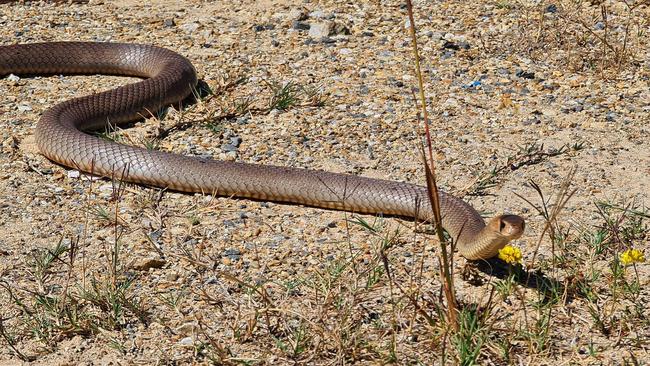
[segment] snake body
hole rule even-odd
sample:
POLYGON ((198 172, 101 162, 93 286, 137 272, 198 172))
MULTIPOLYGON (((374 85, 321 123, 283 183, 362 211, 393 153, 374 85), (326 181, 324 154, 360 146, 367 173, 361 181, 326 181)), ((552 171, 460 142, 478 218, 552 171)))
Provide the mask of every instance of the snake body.
MULTIPOLYGON (((145 80, 107 91, 65 101, 44 112, 36 128, 35 138, 41 153, 54 162, 96 175, 186 192, 195 192, 296 204, 361 213, 392 215, 428 220, 432 215, 426 187, 411 184, 305 169, 220 161, 187 156, 124 145, 98 138, 84 132, 142 118, 183 99, 191 93, 197 82, 196 72, 190 61, 175 52, 154 46, 116 43, 50 42, 42 43, 0 46, 0 75, 15 74, 111 74, 141 77, 145 80)), ((515 215, 499 215, 485 223, 481 217, 469 204, 451 195, 439 192, 443 227, 455 241, 459 253, 469 259, 491 258, 510 241, 523 235, 524 219, 515 215)))

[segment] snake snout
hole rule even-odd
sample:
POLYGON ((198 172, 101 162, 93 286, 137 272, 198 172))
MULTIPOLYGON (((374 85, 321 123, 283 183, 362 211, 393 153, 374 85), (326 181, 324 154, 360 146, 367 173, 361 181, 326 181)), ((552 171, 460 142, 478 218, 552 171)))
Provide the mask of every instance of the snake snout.
POLYGON ((515 215, 509 215, 508 214, 499 216, 497 221, 499 226, 498 225, 498 230, 500 234, 512 240, 516 239, 522 236, 525 229, 525 221, 522 217, 515 215))

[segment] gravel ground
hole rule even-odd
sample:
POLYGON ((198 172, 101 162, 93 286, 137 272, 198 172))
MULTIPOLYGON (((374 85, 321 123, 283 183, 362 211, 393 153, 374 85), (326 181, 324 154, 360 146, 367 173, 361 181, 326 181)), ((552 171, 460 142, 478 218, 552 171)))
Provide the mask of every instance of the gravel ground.
MULTIPOLYGON (((66 99, 123 85, 130 79, 105 76, 11 77, 0 78, 0 210, 0 259, 2 322, 0 360, 31 360, 41 364, 88 364, 249 363, 253 364, 410 363, 442 362, 445 337, 434 332, 390 282, 376 253, 383 240, 399 230, 399 245, 391 249, 389 260, 397 281, 419 289, 421 297, 437 301, 439 288, 435 237, 413 230, 413 223, 393 218, 381 219, 379 236, 349 222, 350 214, 288 205, 184 194, 90 178, 56 165, 39 155, 33 140, 35 123, 44 110, 66 99), (77 321, 54 317, 36 302, 58 298, 69 290, 76 294, 77 321), (140 304, 134 308, 110 309, 98 298, 114 283, 130 283, 123 304, 140 304), (60 243, 79 248, 73 267, 68 253, 56 258, 46 272, 37 259, 60 243), (349 289, 367 270, 381 273, 378 283, 358 293, 349 289)), ((186 2, 159 1, 152 4, 127 0, 75 4, 31 3, 0 4, 0 44, 71 40, 150 43, 180 52, 193 62, 201 79, 219 94, 161 120, 149 119, 116 134, 121 141, 142 146, 155 142, 159 149, 213 158, 327 170, 423 184, 422 167, 417 154, 418 123, 415 111, 413 62, 405 7, 399 2, 272 1, 186 2), (298 102, 288 108, 267 110, 276 85, 296 85, 298 102), (236 106, 250 104, 251 112, 227 118, 210 118, 234 112, 236 106)), ((463 197, 485 215, 506 211, 526 217, 527 234, 517 242, 529 266, 541 241, 537 262, 551 257, 552 243, 543 235, 544 219, 523 199, 540 202, 529 182, 536 182, 550 198, 574 168, 573 195, 559 219, 576 237, 601 223, 594 201, 645 208, 650 196, 648 132, 650 58, 648 5, 629 11, 622 2, 608 2, 609 22, 600 22, 601 8, 585 3, 578 12, 561 2, 538 4, 514 1, 434 2, 416 2, 417 30, 431 120, 439 187, 463 197), (479 184, 494 168, 505 167, 488 186, 479 184), (628 43, 621 41, 627 24, 628 43)), ((647 328, 610 334, 599 332, 582 298, 558 307, 548 347, 534 351, 528 343, 513 339, 509 360, 492 345, 483 349, 480 360, 497 364, 608 363, 607 357, 649 359, 647 328)), ((456 259, 458 297, 463 304, 486 304, 492 287, 460 278, 467 261, 456 259)), ((525 319, 516 299, 498 303, 499 313, 525 319)), ((642 285, 639 302, 649 301, 647 264, 636 271, 642 285)), ((632 245, 648 249, 647 232, 632 245)), ((536 290, 522 287, 523 296, 535 297, 536 290)))

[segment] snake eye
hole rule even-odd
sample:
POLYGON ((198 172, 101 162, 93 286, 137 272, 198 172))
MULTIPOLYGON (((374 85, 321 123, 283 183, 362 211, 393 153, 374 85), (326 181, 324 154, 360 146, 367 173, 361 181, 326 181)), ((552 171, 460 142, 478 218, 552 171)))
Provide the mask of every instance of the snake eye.
POLYGON ((503 232, 504 228, 505 230, 506 224, 503 220, 500 220, 500 224, 499 229, 500 232, 503 232))

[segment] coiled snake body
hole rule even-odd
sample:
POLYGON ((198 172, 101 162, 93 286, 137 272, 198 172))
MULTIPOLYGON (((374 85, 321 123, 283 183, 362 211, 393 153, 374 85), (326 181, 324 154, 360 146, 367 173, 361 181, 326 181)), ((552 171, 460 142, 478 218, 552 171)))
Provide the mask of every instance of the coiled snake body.
MULTIPOLYGON (((102 128, 108 123, 117 124, 139 119, 188 96, 198 81, 193 65, 186 58, 166 49, 145 45, 110 43, 53 42, 5 46, 0 46, 0 74, 113 74, 141 77, 145 80, 104 92, 64 101, 44 112, 36 128, 35 137, 42 155, 60 164, 94 174, 186 192, 198 192, 290 203, 363 213, 405 216, 426 220, 432 217, 426 188, 410 184, 313 170, 210 160, 123 145, 88 135, 84 131, 102 128)), ((455 240, 458 251, 469 260, 493 257, 500 248, 523 234, 524 220, 517 215, 502 215, 491 219, 487 225, 473 207, 455 197, 440 191, 440 202, 444 228, 455 240)))

